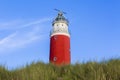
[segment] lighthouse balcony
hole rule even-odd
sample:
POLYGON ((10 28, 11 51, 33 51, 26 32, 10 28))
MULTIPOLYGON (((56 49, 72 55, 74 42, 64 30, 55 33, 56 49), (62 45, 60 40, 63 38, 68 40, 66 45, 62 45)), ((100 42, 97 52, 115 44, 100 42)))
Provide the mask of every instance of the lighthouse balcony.
POLYGON ((56 34, 63 34, 70 35, 69 31, 67 30, 55 30, 57 31, 51 30, 50 32, 50 36, 56 34))

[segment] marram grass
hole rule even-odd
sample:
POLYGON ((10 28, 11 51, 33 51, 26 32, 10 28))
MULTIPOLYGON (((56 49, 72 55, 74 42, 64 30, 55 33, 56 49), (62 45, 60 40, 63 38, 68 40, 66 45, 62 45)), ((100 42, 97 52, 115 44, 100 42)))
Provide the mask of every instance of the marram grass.
POLYGON ((108 61, 97 62, 93 62, 93 61, 85 63, 77 63, 73 65, 59 66, 60 67, 56 66, 55 66, 51 64, 45 64, 41 62, 33 63, 29 64, 31 65, 25 65, 27 66, 19 69, 12 70, 8 70, 5 68, 1 66, 0 69, 0 80, 120 80, 120 59, 112 59, 108 61))

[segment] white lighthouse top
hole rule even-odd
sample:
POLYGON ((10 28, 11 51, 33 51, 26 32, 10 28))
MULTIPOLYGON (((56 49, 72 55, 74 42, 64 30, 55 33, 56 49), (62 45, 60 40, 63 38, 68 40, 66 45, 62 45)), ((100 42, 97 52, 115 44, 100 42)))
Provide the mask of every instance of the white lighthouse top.
POLYGON ((60 11, 59 10, 57 17, 53 20, 52 25, 53 27, 51 31, 50 36, 59 35, 65 35, 69 37, 70 37, 69 31, 68 28, 68 20, 63 16, 64 12, 60 11))

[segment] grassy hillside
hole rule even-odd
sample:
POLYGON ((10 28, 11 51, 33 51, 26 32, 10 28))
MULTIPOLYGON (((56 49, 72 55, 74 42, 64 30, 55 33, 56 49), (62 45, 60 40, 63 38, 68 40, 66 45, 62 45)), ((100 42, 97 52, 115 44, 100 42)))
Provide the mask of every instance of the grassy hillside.
POLYGON ((101 63, 93 62, 81 63, 77 63, 73 65, 70 65, 58 67, 51 64, 45 64, 41 62, 33 63, 31 65, 27 65, 27 66, 20 69, 18 69, 10 71, 4 68, 5 67, 0 67, 0 80, 120 80, 120 59, 112 59, 108 61, 99 62, 101 63))

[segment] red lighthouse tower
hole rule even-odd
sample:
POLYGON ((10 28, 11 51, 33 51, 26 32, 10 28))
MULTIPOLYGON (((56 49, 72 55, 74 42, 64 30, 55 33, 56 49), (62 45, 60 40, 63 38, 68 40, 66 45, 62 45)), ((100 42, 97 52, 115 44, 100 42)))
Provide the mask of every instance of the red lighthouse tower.
POLYGON ((54 64, 57 65, 63 65, 70 64, 71 59, 70 56, 70 35, 68 29, 68 20, 63 16, 63 12, 59 11, 57 16, 52 23, 52 27, 53 25, 52 30, 50 36, 50 54, 49 61, 54 64))

